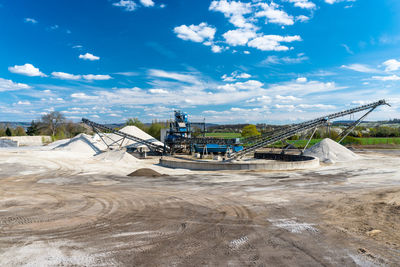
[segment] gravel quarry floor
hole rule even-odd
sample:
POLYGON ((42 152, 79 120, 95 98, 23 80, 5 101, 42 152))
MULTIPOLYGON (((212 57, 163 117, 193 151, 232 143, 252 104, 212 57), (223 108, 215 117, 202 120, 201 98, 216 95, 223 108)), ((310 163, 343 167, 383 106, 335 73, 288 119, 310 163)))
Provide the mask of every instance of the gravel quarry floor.
POLYGON ((98 160, 71 152, 30 150, 26 149, 0 149, 0 266, 7 266, 258 266, 400 266, 400 151, 361 151, 361 158, 355 161, 322 166, 315 170, 282 172, 201 172, 168 169, 154 164, 157 160, 115 162, 98 160), (169 176, 154 177, 126 176, 139 168, 149 168, 169 176))

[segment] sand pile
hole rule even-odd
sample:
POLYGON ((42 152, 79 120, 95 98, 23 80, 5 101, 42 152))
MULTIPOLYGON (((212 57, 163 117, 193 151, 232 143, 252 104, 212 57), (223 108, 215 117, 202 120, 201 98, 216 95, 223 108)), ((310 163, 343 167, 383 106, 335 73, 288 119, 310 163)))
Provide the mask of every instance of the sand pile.
POLYGON ((147 168, 142 168, 135 171, 128 175, 128 176, 135 177, 139 176, 144 177, 155 177, 168 176, 166 175, 161 174, 154 170, 147 168))
POLYGON ((319 158, 321 162, 330 163, 341 162, 345 162, 355 160, 360 157, 345 147, 330 139, 326 138, 321 141, 305 151, 304 154, 306 156, 311 156, 319 158))
POLYGON ((102 147, 101 143, 99 142, 94 141, 91 136, 84 134, 80 134, 75 137, 71 139, 67 142, 63 144, 61 144, 55 147, 54 150, 67 151, 75 152, 78 153, 95 154, 100 153, 102 149, 104 149, 104 147, 102 147))
MULTIPOLYGON (((135 126, 127 126, 123 128, 120 131, 125 133, 139 138, 153 143, 159 145, 163 146, 164 144, 150 135, 135 126)), ((130 140, 129 139, 129 144, 128 142, 127 146, 132 147, 138 147, 145 146, 141 144, 130 140)))
POLYGON ((135 165, 137 163, 141 161, 138 159, 126 152, 127 151, 123 149, 121 150, 110 150, 99 154, 92 157, 96 160, 101 161, 112 162, 117 163, 115 162, 123 163, 131 165, 135 165))
MULTIPOLYGON (((119 131, 136 137, 153 143, 156 144, 163 146, 163 143, 159 141, 150 135, 135 126, 126 126, 119 131)), ((103 138, 107 144, 111 146, 116 148, 120 146, 120 141, 116 143, 114 142, 120 140, 121 140, 122 137, 118 135, 114 134, 104 134, 103 138)), ((145 147, 147 151, 151 151, 147 147, 147 146, 132 140, 128 139, 124 139, 122 145, 122 147, 129 148, 134 148, 145 147)), ((100 138, 97 134, 96 136, 95 134, 94 139, 99 140, 100 138)))

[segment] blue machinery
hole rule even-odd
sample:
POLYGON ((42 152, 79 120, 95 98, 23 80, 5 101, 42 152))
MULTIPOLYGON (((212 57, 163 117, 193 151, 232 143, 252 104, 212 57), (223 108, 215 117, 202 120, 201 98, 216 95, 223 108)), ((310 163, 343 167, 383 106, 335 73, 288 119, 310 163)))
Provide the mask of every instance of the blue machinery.
POLYGON ((174 114, 175 120, 172 122, 170 122, 170 127, 168 131, 166 136, 165 143, 170 149, 170 153, 173 154, 176 152, 195 152, 203 154, 210 153, 219 153, 224 154, 232 152, 237 152, 243 149, 243 147, 239 145, 239 139, 231 139, 213 138, 209 138, 205 137, 205 122, 199 123, 190 123, 188 119, 188 115, 181 111, 175 111, 174 114), (197 125, 202 126, 202 133, 203 137, 193 137, 192 125, 197 125))
POLYGON ((350 109, 335 113, 322 117, 296 124, 289 125, 275 131, 269 132, 257 137, 245 138, 240 141, 247 145, 244 149, 240 144, 239 139, 226 139, 205 137, 205 122, 201 123, 189 123, 187 114, 180 111, 175 111, 175 121, 171 122, 167 137, 166 137, 164 146, 159 145, 149 140, 145 140, 88 120, 83 118, 82 122, 88 125, 101 137, 101 133, 113 133, 120 137, 113 143, 121 143, 120 148, 125 139, 132 140, 145 145, 153 152, 159 154, 173 154, 177 152, 198 152, 203 154, 208 153, 218 153, 227 154, 226 160, 238 159, 248 154, 254 153, 258 149, 274 144, 280 141, 284 141, 288 138, 297 134, 312 130, 313 134, 310 136, 310 141, 318 127, 325 125, 331 120, 364 111, 368 111, 364 115, 347 128, 346 128, 342 134, 340 142, 369 114, 378 107, 384 105, 388 105, 384 99, 379 101, 369 104, 350 109), (192 125, 196 124, 203 126, 203 137, 197 137, 193 136, 192 125))

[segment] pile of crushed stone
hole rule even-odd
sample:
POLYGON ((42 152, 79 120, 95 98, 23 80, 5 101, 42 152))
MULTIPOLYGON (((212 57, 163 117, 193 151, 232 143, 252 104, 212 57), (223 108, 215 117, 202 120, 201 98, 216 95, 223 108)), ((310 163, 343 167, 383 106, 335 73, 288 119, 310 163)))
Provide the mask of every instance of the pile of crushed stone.
POLYGON ((98 142, 94 141, 92 137, 88 135, 84 134, 80 134, 72 138, 67 142, 59 145, 52 149, 55 149, 53 150, 68 151, 78 153, 95 154, 100 153, 104 148, 100 142, 98 142))
POLYGON ((152 169, 146 168, 142 168, 135 171, 128 175, 128 176, 135 177, 141 176, 142 177, 155 177, 168 176, 166 175, 161 174, 156 171, 152 169))
POLYGON ((93 157, 94 159, 99 161, 114 162, 119 162, 128 164, 132 165, 138 162, 140 162, 140 160, 126 152, 126 148, 121 150, 111 150, 103 152, 98 154, 93 157))
MULTIPOLYGON (((153 137, 142 130, 135 126, 127 126, 119 130, 122 132, 136 137, 147 141, 158 145, 163 146, 163 143, 153 137)), ((120 146, 120 142, 115 143, 117 142, 114 141, 121 140, 121 136, 118 135, 113 133, 110 133, 103 136, 103 140, 110 146, 114 148, 116 148, 120 146)), ((128 139, 124 139, 121 146, 125 148, 132 148, 136 149, 140 147, 145 148, 146 151, 150 151, 150 149, 148 149, 146 145, 140 143, 133 140, 128 139)), ((97 135, 94 135, 93 139, 97 141, 101 141, 101 140, 100 136, 96 134, 97 135)))
POLYGON ((328 138, 326 138, 321 141, 305 151, 304 154, 306 156, 310 156, 318 158, 322 162, 329 163, 342 162, 346 162, 355 160, 361 157, 357 155, 345 147, 334 141, 328 138))

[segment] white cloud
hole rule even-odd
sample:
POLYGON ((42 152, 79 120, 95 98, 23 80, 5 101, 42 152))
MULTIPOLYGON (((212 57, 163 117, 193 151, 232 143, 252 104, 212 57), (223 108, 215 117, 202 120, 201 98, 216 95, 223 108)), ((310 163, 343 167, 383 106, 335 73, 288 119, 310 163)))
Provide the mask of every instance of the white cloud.
POLYGON ((296 82, 300 83, 304 83, 307 82, 307 78, 303 77, 300 77, 296 79, 296 82))
POLYGON ((250 54, 250 52, 248 51, 243 51, 244 54, 250 54))
POLYGON ((24 89, 28 89, 32 88, 30 86, 26 84, 13 82, 12 80, 8 80, 6 79, 0 78, 0 92, 8 91, 12 91, 24 89))
POLYGON ((252 98, 252 99, 245 101, 248 103, 249 103, 266 104, 271 103, 272 100, 271 97, 270 97, 266 95, 262 95, 262 96, 256 98, 252 98))
POLYGON ((113 73, 117 75, 128 76, 138 76, 139 74, 138 72, 134 72, 129 71, 125 72, 119 72, 113 73))
POLYGON ((297 35, 293 36, 268 35, 264 35, 256 38, 248 42, 248 46, 256 48, 263 51, 286 51, 290 49, 286 46, 281 45, 281 42, 285 42, 302 41, 301 37, 297 35))
POLYGON ((235 30, 231 30, 223 34, 223 36, 228 44, 234 46, 240 45, 242 46, 247 44, 248 40, 256 37, 256 32, 255 32, 252 30, 241 29, 237 29, 235 30))
POLYGON ((224 74, 221 78, 224 80, 222 81, 232 82, 237 80, 238 79, 247 79, 251 77, 251 75, 247 73, 240 73, 237 71, 235 71, 231 73, 229 77, 227 74, 224 74))
MULTIPOLYGON (((325 3, 332 4, 342 2, 354 2, 357 0, 325 0, 325 3)), ((350 7, 352 6, 347 6, 350 7)))
POLYGON ((400 77, 396 75, 393 75, 389 76, 373 76, 372 79, 383 81, 396 81, 400 80, 400 77))
POLYGON ((260 3, 262 4, 259 4, 263 10, 256 13, 255 16, 258 17, 265 17, 266 19, 266 23, 273 23, 281 25, 293 25, 294 23, 293 16, 288 15, 285 11, 277 9, 280 6, 276 5, 278 4, 272 3, 269 5, 265 3, 260 3))
POLYGON ((53 25, 48 28, 50 30, 57 30, 59 27, 59 25, 53 25))
POLYGON ((81 59, 93 61, 98 60, 101 58, 97 56, 94 56, 94 55, 90 53, 87 53, 83 55, 79 55, 80 60, 81 59))
POLYGON ((212 52, 217 53, 218 53, 222 52, 223 48, 223 47, 216 45, 212 45, 212 49, 211 47, 212 52))
POLYGON ((394 59, 389 59, 391 60, 388 60, 383 63, 382 63, 385 67, 386 65, 385 71, 389 72, 392 71, 398 71, 396 70, 400 69, 400 61, 398 61, 394 59))
POLYGON ((55 78, 66 80, 77 80, 81 79, 82 76, 80 75, 76 75, 63 72, 52 72, 52 76, 55 78))
POLYGON ((34 67, 32 64, 26 63, 26 64, 18 66, 18 65, 13 66, 15 67, 9 67, 8 70, 13 73, 29 76, 33 77, 34 76, 46 77, 46 75, 44 73, 40 72, 39 68, 34 67))
POLYGON ((221 85, 223 86, 218 86, 217 89, 218 89, 231 92, 240 91, 240 90, 249 91, 259 89, 263 86, 263 83, 260 82, 256 80, 248 80, 250 81, 242 82, 238 82, 229 84, 221 85))
POLYGON ((26 18, 23 20, 27 23, 31 23, 34 24, 38 23, 38 21, 32 18, 26 18))
POLYGON ((239 1, 233 1, 219 0, 217 1, 212 1, 209 7, 209 10, 223 13, 225 17, 229 18, 231 23, 237 27, 242 28, 253 28, 255 27, 249 20, 244 17, 244 15, 252 13, 252 7, 251 3, 243 3, 239 1))
POLYGON ((179 81, 184 82, 196 84, 198 83, 198 80, 195 76, 187 74, 183 74, 174 72, 169 72, 162 70, 153 69, 149 70, 149 75, 154 77, 165 78, 179 81))
POLYGON ((361 105, 359 106, 364 105, 372 103, 370 101, 360 100, 355 100, 357 101, 352 101, 351 104, 359 105, 361 105))
POLYGON ((110 75, 99 75, 90 74, 86 75, 82 75, 83 78, 87 80, 108 80, 112 78, 110 75))
POLYGON ((176 33, 178 38, 180 38, 184 40, 189 40, 194 42, 198 42, 209 41, 213 40, 216 30, 214 27, 210 26, 206 23, 203 22, 198 25, 189 25, 191 26, 182 25, 174 28, 174 32, 176 33))
POLYGON ((315 9, 316 7, 316 5, 312 2, 308 0, 289 0, 289 2, 294 3, 294 6, 305 9, 315 9))
POLYGON ((264 60, 261 62, 264 64, 270 65, 277 64, 296 64, 300 63, 309 59, 308 57, 303 54, 305 53, 300 53, 295 57, 279 57, 274 55, 270 56, 269 56, 264 60))
POLYGON ((92 74, 82 75, 76 75, 63 72, 52 72, 52 75, 54 78, 66 80, 78 80, 82 78, 86 80, 92 81, 93 80, 108 80, 113 78, 109 75, 96 75, 92 74))
POLYGON ((286 82, 272 85, 266 89, 272 94, 280 94, 278 95, 287 94, 294 94, 300 97, 313 93, 324 93, 337 90, 347 88, 345 87, 339 87, 333 82, 327 82, 325 83, 317 81, 309 81, 300 83, 295 81, 286 82))
POLYGON ((278 109, 283 109, 288 111, 292 111, 295 110, 295 106, 293 105, 285 105, 277 104, 273 106, 278 109))
POLYGON ((318 108, 319 109, 332 109, 337 108, 333 105, 317 104, 302 104, 298 105, 299 108, 310 109, 318 108))
POLYGON ((113 5, 118 7, 122 7, 127 11, 134 11, 136 8, 136 3, 134 1, 128 0, 120 0, 119 2, 113 3, 113 5))
POLYGON ((75 93, 71 94, 72 99, 73 98, 87 100, 94 100, 99 98, 96 96, 91 96, 87 95, 84 93, 75 93))
POLYGON ((16 104, 21 105, 30 105, 32 104, 28 101, 18 101, 18 103, 16 104))
POLYGON ((161 89, 149 89, 149 92, 153 94, 167 94, 168 92, 167 90, 161 89))
POLYGON ((295 17, 296 21, 305 22, 309 20, 310 20, 310 18, 304 15, 300 15, 295 17))
POLYGON ((341 46, 345 48, 346 52, 352 55, 355 53, 350 49, 350 47, 349 46, 345 44, 341 44, 341 46))
POLYGON ((238 75, 235 77, 240 78, 247 79, 251 77, 251 75, 247 73, 242 73, 238 75))
POLYGON ((349 65, 342 65, 341 68, 349 69, 355 71, 365 73, 374 73, 379 72, 378 70, 374 69, 362 64, 351 64, 349 65))
POLYGON ((154 2, 151 0, 140 0, 141 4, 145 6, 146 7, 150 7, 154 6, 154 2))
POLYGON ((286 96, 276 95, 275 97, 276 99, 281 101, 284 102, 298 101, 301 100, 301 99, 294 96, 288 95, 290 96, 286 96))

